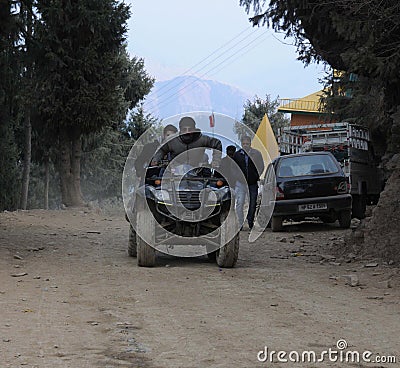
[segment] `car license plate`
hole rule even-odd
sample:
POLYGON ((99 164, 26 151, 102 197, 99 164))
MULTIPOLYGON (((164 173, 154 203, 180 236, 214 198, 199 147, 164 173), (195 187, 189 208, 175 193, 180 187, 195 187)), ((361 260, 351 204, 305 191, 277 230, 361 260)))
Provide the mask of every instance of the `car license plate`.
POLYGON ((303 204, 298 206, 299 211, 305 212, 304 211, 322 210, 326 210, 327 208, 327 204, 325 203, 317 203, 313 204, 303 204))

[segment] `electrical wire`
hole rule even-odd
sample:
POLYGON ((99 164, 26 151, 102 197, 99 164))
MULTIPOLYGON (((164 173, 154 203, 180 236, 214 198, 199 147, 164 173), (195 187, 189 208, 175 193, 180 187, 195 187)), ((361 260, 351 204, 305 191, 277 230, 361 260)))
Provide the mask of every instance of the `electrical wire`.
MULTIPOLYGON (((260 44, 272 35, 270 34, 264 38, 260 41, 253 45, 255 42, 267 34, 267 30, 260 35, 255 38, 247 44, 239 49, 232 54, 228 56, 216 65, 207 70, 207 71, 198 77, 200 79, 208 75, 213 71, 213 75, 230 64, 235 61, 246 53, 260 44), (225 63, 232 58, 235 58, 227 64, 225 63)), ((194 80, 178 90, 174 92, 162 100, 157 105, 158 109, 162 108, 170 104, 170 100, 183 91, 187 89, 192 86, 191 90, 194 86, 198 79, 194 79, 194 80)), ((158 97, 166 94, 164 93, 158 97)), ((154 109, 150 110, 154 112, 154 109)))
MULTIPOLYGON (((235 49, 239 45, 248 40, 248 38, 253 36, 257 32, 257 28, 252 32, 236 42, 233 46, 229 47, 227 50, 223 50, 225 46, 229 45, 231 43, 248 30, 254 30, 250 27, 241 32, 225 44, 217 49, 212 53, 208 56, 204 58, 194 66, 188 69, 182 76, 189 71, 193 71, 193 74, 196 74, 207 68, 207 67, 215 62, 229 52, 235 49), (195 67, 201 65, 205 61, 218 52, 220 52, 219 54, 200 68, 195 70, 195 67)), ((172 81, 163 86, 156 92, 158 93, 157 98, 158 99, 162 97, 172 90, 176 88, 185 81, 181 81, 177 83, 172 81), (159 92, 165 90, 161 94, 159 92), (169 86, 167 90, 164 89, 169 86)), ((146 99, 144 103, 144 108, 156 100, 150 97, 153 95, 151 93, 146 99)), ((244 46, 245 47, 254 42, 254 39, 244 46)), ((238 50, 239 52, 243 47, 238 50)), ((221 64, 220 62, 217 66, 221 64)))
MULTIPOLYGON (((216 53, 221 50, 235 40, 244 33, 245 33, 249 30, 252 30, 252 27, 246 27, 246 28, 236 35, 230 40, 221 46, 216 49, 210 54, 185 71, 180 75, 182 76, 186 75, 194 69, 212 56, 216 53)), ((164 85, 161 89, 160 87, 159 91, 165 88, 170 84, 174 84, 171 82, 164 85)))

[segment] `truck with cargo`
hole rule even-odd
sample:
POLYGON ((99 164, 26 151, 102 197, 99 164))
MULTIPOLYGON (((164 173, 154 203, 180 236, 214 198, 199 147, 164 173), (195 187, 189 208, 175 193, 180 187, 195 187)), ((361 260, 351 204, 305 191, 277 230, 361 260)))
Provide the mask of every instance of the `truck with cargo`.
POLYGON ((281 155, 296 153, 307 152, 329 151, 333 154, 342 167, 347 177, 352 197, 352 216, 361 219, 365 217, 366 208, 367 204, 376 204, 384 185, 382 171, 379 167, 379 160, 375 155, 371 143, 369 130, 365 127, 347 122, 341 122, 339 123, 301 125, 297 126, 293 125, 286 127, 280 129, 278 137, 279 150, 281 155))

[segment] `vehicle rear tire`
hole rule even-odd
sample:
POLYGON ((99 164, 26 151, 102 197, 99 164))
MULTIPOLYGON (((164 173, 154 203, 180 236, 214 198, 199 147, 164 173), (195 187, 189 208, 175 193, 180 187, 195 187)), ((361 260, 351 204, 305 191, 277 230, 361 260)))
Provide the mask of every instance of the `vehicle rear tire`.
POLYGON ((137 257, 137 237, 136 232, 131 225, 129 231, 128 250, 128 255, 131 257, 137 257))
POLYGON ((142 234, 143 238, 137 234, 137 258, 138 266, 145 267, 154 267, 156 260, 156 255, 154 247, 155 233, 155 220, 152 214, 149 210, 143 210, 138 212, 137 217, 137 227, 142 234), (144 239, 152 241, 149 245, 144 239))
POLYGON ((360 219, 364 219, 365 217, 367 199, 365 194, 360 194, 362 195, 353 195, 352 198, 352 217, 354 217, 360 219))
POLYGON ((271 226, 272 232, 278 232, 283 230, 283 221, 282 217, 277 216, 273 216, 271 219, 271 226))
POLYGON ((216 262, 219 267, 228 268, 234 267, 236 263, 238 258, 239 248, 239 233, 233 234, 238 228, 238 225, 236 216, 234 213, 230 213, 221 226, 221 245, 220 249, 215 252, 215 256, 216 262))
POLYGON ((349 228, 351 223, 351 210, 344 210, 340 212, 338 216, 339 224, 341 228, 349 228))

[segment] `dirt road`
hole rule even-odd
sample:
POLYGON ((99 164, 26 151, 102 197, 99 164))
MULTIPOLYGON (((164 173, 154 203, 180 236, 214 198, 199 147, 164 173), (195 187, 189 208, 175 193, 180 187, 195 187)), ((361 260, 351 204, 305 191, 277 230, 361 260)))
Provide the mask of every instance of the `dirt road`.
POLYGON ((388 367, 400 366, 400 292, 399 269, 373 260, 354 260, 352 254, 344 259, 335 259, 329 255, 332 243, 340 243, 347 232, 334 225, 312 224, 288 225, 285 233, 272 233, 268 230, 253 244, 246 240, 246 232, 241 232, 241 246, 237 267, 233 269, 220 269, 205 258, 183 259, 160 257, 158 267, 149 269, 137 267, 136 260, 126 255, 128 225, 123 218, 79 210, 62 211, 31 211, 0 214, 0 367, 254 367, 270 366, 277 367, 323 367, 327 366, 388 367), (314 351, 318 354, 330 348, 335 350, 338 339, 345 339, 351 351, 372 351, 371 359, 396 356, 397 364, 331 362, 326 355, 322 362, 300 364, 279 362, 275 354, 274 361, 259 362, 266 356, 258 353, 267 346, 268 350, 294 352, 314 351))

